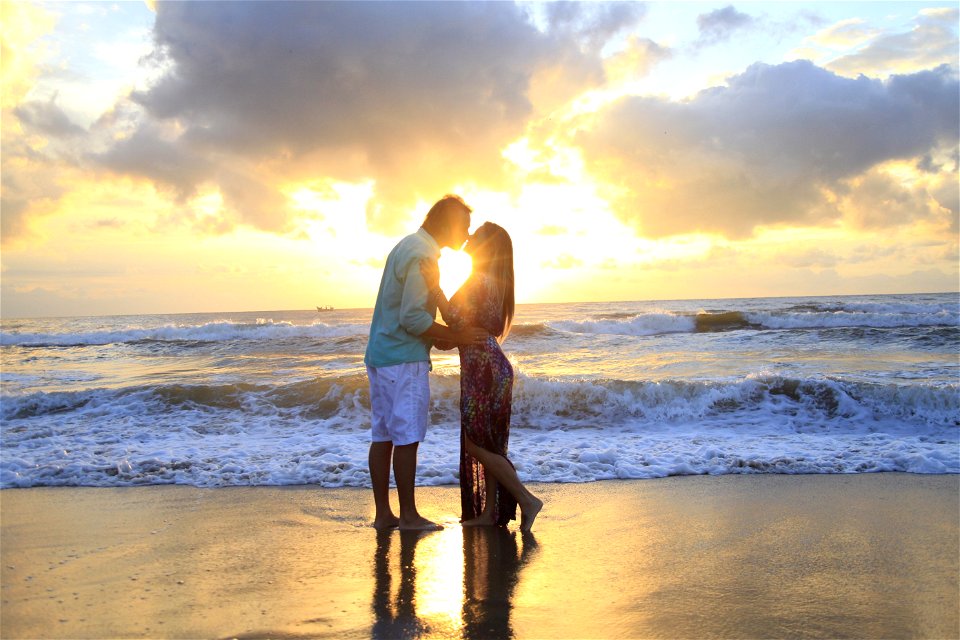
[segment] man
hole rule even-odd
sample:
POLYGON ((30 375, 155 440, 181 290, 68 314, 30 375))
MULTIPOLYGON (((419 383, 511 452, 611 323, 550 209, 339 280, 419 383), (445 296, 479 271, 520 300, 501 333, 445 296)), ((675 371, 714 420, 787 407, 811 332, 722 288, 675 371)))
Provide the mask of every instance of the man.
POLYGON ((418 514, 415 501, 414 488, 418 445, 424 439, 428 422, 430 351, 434 338, 458 344, 482 343, 488 332, 472 326, 459 332, 435 322, 437 292, 429 292, 420 270, 421 260, 438 261, 441 247, 461 248, 468 236, 471 209, 459 197, 448 195, 437 202, 429 211, 420 229, 399 241, 387 258, 375 306, 365 358, 370 386, 370 398, 372 415, 371 442, 368 461, 376 508, 375 527, 381 529, 399 526, 403 530, 426 530, 442 528, 418 514), (389 500, 389 481, 391 458, 399 497, 400 517, 393 515, 389 500))

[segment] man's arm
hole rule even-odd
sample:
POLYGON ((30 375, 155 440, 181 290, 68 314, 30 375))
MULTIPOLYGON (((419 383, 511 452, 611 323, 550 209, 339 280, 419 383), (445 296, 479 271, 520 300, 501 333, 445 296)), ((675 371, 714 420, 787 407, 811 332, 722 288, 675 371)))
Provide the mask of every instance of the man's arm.
POLYGON ((428 292, 426 284, 420 271, 418 258, 413 258, 403 267, 402 272, 403 287, 400 308, 400 325, 410 334, 420 336, 430 329, 434 322, 434 316, 427 312, 427 304, 428 292))
POLYGON ((455 330, 447 326, 434 322, 431 327, 420 335, 434 339, 451 343, 455 345, 482 344, 490 336, 489 332, 482 328, 470 326, 466 327, 461 330, 455 330))
POLYGON ((407 267, 401 304, 401 324, 405 330, 414 335, 453 343, 455 345, 482 344, 490 334, 486 330, 474 327, 467 327, 457 330, 435 322, 432 316, 426 311, 428 292, 426 283, 421 272, 419 259, 413 259, 407 267))

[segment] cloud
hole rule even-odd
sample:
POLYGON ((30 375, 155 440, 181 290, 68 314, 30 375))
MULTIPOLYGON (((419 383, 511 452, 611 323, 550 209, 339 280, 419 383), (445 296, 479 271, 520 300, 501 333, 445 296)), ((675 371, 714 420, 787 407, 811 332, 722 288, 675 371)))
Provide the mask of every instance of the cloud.
MULTIPOLYGON (((838 206, 843 213, 846 221, 856 228, 865 229, 879 229, 911 223, 916 220, 939 221, 943 226, 955 228, 956 210, 956 197, 948 192, 945 184, 935 184, 932 194, 924 184, 912 187, 903 184, 894 177, 880 170, 871 170, 838 186, 836 190, 839 197, 838 206)), ((956 173, 952 173, 952 178, 942 181, 951 184, 957 189, 956 173)))
POLYGON ((789 59, 809 59, 838 74, 856 78, 862 74, 874 77, 884 77, 894 74, 903 74, 936 67, 945 64, 958 67, 958 40, 957 27, 960 20, 960 9, 943 7, 936 9, 923 9, 905 25, 898 24, 894 27, 872 23, 860 18, 846 19, 833 24, 804 39, 803 44, 788 54, 789 59))
POLYGON ((269 230, 289 230, 291 212, 278 196, 280 183, 322 177, 351 182, 375 179, 375 195, 368 214, 372 227, 394 233, 418 199, 429 200, 461 183, 495 186, 503 181, 501 148, 521 135, 535 113, 605 81, 599 49, 606 40, 643 16, 642 4, 574 4, 550 6, 552 27, 541 32, 519 6, 509 3, 177 2, 157 4, 154 61, 167 69, 151 87, 130 94, 144 114, 138 129, 93 158, 112 171, 147 177, 183 197, 209 186, 220 190, 235 220, 269 230))
POLYGON ((719 43, 730 39, 735 32, 751 27, 755 23, 755 19, 747 14, 739 12, 732 5, 697 16, 697 24, 700 35, 699 46, 705 46, 719 43))
POLYGON ((872 27, 862 18, 852 18, 843 20, 824 29, 807 39, 811 44, 830 47, 847 47, 860 45, 879 35, 879 30, 872 27))
POLYGON ((86 130, 73 122, 56 104, 56 94, 49 101, 30 101, 22 103, 12 111, 22 123, 40 133, 57 138, 73 137, 84 134, 86 130))
POLYGON ((149 179, 162 188, 169 190, 181 201, 197 194, 198 186, 211 178, 214 172, 212 164, 201 154, 191 153, 190 149, 181 145, 160 126, 146 121, 128 137, 123 137, 105 151, 91 156, 99 164, 118 173, 127 174, 149 179))
POLYGON ((607 2, 587 3, 562 0, 544 4, 550 33, 571 37, 587 49, 597 51, 604 46, 606 42, 627 28, 636 24, 646 15, 646 5, 635 2, 607 2))
POLYGON ((568 229, 565 227, 557 225, 546 225, 537 230, 536 233, 543 236, 562 236, 568 234, 568 229))
POLYGON ((612 81, 626 81, 647 75, 656 64, 672 56, 671 50, 649 39, 630 36, 624 49, 606 59, 604 65, 608 78, 612 81))
POLYGON ((3 90, 0 94, 0 104, 4 110, 13 108, 26 97, 35 82, 38 71, 37 61, 45 52, 45 47, 40 38, 45 35, 53 28, 55 21, 53 14, 46 10, 25 2, 4 2, 2 6, 2 18, 3 28, 0 32, 0 68, 2 72, 3 90))
POLYGON ((541 266, 544 268, 558 269, 560 270, 573 269, 583 266, 583 261, 569 254, 561 254, 555 258, 542 262, 541 266))
POLYGON ((946 67, 881 80, 844 78, 803 60, 774 66, 757 64, 728 80, 728 85, 703 91, 685 103, 650 97, 628 97, 613 104, 598 115, 593 127, 578 134, 574 141, 582 147, 587 167, 613 192, 619 214, 646 234, 660 236, 696 231, 718 232, 731 236, 748 236, 757 225, 818 223, 840 215, 830 191, 843 188, 843 182, 889 160, 917 158, 933 150, 954 149, 958 139, 958 84, 956 70, 946 67))
MULTIPOLYGON (((953 8, 923 9, 915 19, 910 31, 897 33, 885 32, 878 34, 856 51, 842 56, 826 64, 827 68, 840 74, 855 76, 861 74, 878 76, 930 68, 943 64, 950 64, 956 67, 958 58, 957 27, 960 16, 960 10, 953 8)), ((854 30, 854 34, 865 36, 875 34, 854 30)), ((830 30, 837 31, 836 25, 830 30)))
MULTIPOLYGON (((26 99, 39 74, 38 61, 46 51, 41 38, 54 26, 55 21, 51 13, 29 4, 17 2, 3 2, 2 17, 3 28, 0 32, 0 67, 2 71, 2 84, 0 88, 0 148, 0 238, 5 245, 29 232, 29 216, 32 210, 44 209, 51 199, 59 197, 62 192, 56 178, 58 172, 46 166, 42 148, 45 142, 37 135, 24 130, 22 119, 15 111, 26 99)), ((41 127, 55 125, 57 118, 48 104, 25 103, 24 107, 28 125, 31 116, 35 116, 41 127)))

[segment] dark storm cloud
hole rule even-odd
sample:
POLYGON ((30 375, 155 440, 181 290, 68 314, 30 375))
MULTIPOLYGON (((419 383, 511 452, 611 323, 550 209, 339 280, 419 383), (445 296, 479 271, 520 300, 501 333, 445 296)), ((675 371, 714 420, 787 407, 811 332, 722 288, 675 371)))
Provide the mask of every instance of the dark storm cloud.
MULTIPOLYGON (((521 9, 512 3, 328 2, 173 2, 158 4, 154 35, 157 61, 167 69, 151 88, 131 95, 154 121, 177 124, 178 137, 163 139, 148 121, 139 132, 101 156, 110 168, 149 176, 185 195, 211 179, 228 192, 238 191, 238 180, 220 179, 231 171, 211 170, 211 165, 258 164, 266 173, 285 180, 324 177, 346 180, 376 179, 375 223, 387 224, 395 208, 412 204, 417 196, 429 199, 461 180, 495 185, 500 178, 500 148, 520 135, 536 107, 529 94, 531 82, 539 72, 549 72, 558 84, 583 89, 603 83, 603 69, 597 45, 642 16, 642 4, 564 5, 563 28, 541 32, 521 9)), ((240 198, 249 208, 270 206, 271 212, 255 218, 263 228, 285 228, 284 212, 266 185, 240 198)))
POLYGON ((933 150, 951 150, 958 141, 958 84, 956 71, 948 67, 894 77, 885 82, 864 77, 843 78, 803 60, 774 66, 755 64, 724 86, 703 91, 688 102, 678 103, 652 97, 634 97, 621 100, 599 115, 596 127, 577 138, 595 174, 626 191, 618 204, 619 213, 651 235, 664 235, 698 230, 717 231, 733 235, 747 235, 757 224, 815 223, 839 214, 823 190, 843 191, 843 182, 887 160, 918 158, 933 150))

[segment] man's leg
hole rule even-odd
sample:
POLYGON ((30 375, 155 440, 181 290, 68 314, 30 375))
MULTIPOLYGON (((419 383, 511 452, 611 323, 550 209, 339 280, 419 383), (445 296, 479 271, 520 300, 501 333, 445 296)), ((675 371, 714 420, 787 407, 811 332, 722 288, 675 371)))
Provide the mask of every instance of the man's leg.
POLYGON ((393 449, 392 441, 372 442, 369 449, 368 462, 375 503, 376 514, 374 524, 374 528, 387 528, 396 527, 399 523, 399 519, 393 514, 389 500, 389 482, 391 461, 393 449))
POLYGON ((394 477, 397 487, 400 505, 400 511, 399 526, 401 530, 435 530, 442 529, 441 526, 420 516, 417 509, 415 499, 415 477, 417 462, 417 451, 419 442, 406 445, 400 445, 395 447, 393 458, 394 477))

